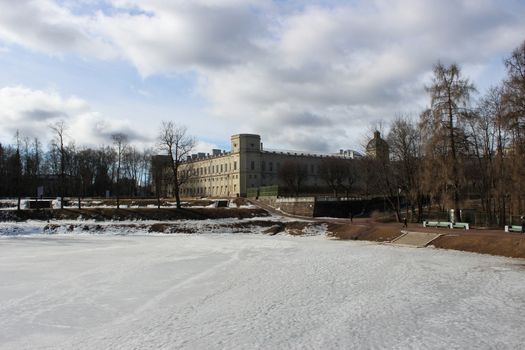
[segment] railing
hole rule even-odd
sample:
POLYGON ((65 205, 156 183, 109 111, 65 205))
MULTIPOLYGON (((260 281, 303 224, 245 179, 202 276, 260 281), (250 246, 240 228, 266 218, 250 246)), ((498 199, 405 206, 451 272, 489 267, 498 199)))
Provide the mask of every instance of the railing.
POLYGON ((276 203, 297 202, 313 202, 315 201, 315 197, 280 197, 276 199, 276 203))

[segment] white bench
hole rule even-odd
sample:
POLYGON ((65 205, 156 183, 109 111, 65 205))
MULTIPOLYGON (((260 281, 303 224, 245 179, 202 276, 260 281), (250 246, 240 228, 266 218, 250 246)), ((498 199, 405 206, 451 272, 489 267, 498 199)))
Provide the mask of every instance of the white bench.
POLYGON ((505 225, 505 232, 522 232, 522 226, 518 225, 505 225))
POLYGON ((436 227, 449 228, 453 228, 452 225, 454 225, 450 222, 429 221, 423 221, 423 226, 426 227, 436 227))
POLYGON ((459 228, 467 230, 469 230, 469 223, 466 223, 458 222, 453 224, 453 228, 459 228))

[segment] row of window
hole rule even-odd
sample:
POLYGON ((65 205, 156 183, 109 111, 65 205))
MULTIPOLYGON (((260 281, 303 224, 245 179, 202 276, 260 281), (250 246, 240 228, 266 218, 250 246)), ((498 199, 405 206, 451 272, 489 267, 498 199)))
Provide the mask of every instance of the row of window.
POLYGON ((234 174, 233 176, 232 174, 230 179, 230 175, 223 176, 217 177, 203 178, 205 179, 198 178, 190 179, 189 181, 190 183, 203 182, 216 182, 227 181, 233 179, 238 179, 238 175, 234 174))
MULTIPOLYGON (((201 167, 189 170, 180 170, 179 175, 186 176, 190 174, 194 176, 199 176, 217 174, 232 171, 232 163, 227 163, 223 164, 212 165, 205 167, 201 167)), ((233 163, 233 170, 235 171, 237 168, 237 163, 235 160, 233 163)))
MULTIPOLYGON (((304 164, 304 169, 305 171, 310 173, 311 174, 319 174, 320 172, 320 165, 308 164, 310 165, 304 164)), ((269 172, 274 172, 274 163, 270 162, 266 163, 265 161, 261 161, 261 171, 264 172, 268 171, 269 172), (268 170, 266 169, 266 165, 268 165, 268 170)), ((280 170, 280 163, 276 161, 275 165, 277 166, 275 168, 277 172, 280 170)), ((250 165, 251 170, 255 170, 255 162, 251 160, 251 167, 250 165)))
MULTIPOLYGON (((237 162, 235 161, 232 163, 226 163, 207 166, 197 168, 193 170, 193 175, 199 176, 216 174, 220 174, 226 172, 237 171, 237 162)), ((275 169, 273 162, 269 162, 261 161, 260 167, 262 172, 274 172, 274 168, 277 173, 280 169, 281 164, 278 162, 275 163, 275 169)), ((311 174, 320 174, 320 165, 308 164, 310 165, 304 164, 304 170, 311 174)), ((250 170, 255 170, 255 161, 250 161, 250 170)), ((183 170, 185 176, 189 170, 183 170)))
MULTIPOLYGON (((208 187, 186 188, 182 188, 181 191, 183 195, 204 195, 211 194, 209 195, 222 194, 227 194, 229 193, 227 184, 226 186, 212 186, 208 187)), ((234 183, 233 188, 233 192, 237 191, 237 187, 234 183)))
POLYGON ((232 162, 234 163, 226 163, 207 166, 201 167, 195 169, 195 175, 201 175, 215 174, 227 172, 236 171, 237 169, 237 161, 232 162))

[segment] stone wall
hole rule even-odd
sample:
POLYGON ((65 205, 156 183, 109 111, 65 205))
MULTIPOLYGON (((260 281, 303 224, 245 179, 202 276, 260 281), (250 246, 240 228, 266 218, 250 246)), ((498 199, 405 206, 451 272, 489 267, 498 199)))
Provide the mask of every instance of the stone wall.
POLYGON ((276 198, 274 206, 284 212, 294 215, 313 217, 314 213, 315 205, 315 197, 299 197, 297 198, 292 197, 288 198, 276 198))

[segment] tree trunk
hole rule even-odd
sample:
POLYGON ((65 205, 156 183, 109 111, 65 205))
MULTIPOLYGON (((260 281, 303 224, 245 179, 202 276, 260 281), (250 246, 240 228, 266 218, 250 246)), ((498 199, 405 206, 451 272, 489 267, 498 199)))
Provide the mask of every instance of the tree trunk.
POLYGON ((179 187, 177 181, 175 184, 174 190, 175 189, 176 204, 176 208, 179 209, 181 208, 181 203, 179 191, 179 187))
POLYGON ((452 158, 452 171, 453 193, 454 211, 455 221, 458 222, 460 217, 459 216, 459 182, 458 175, 457 162, 456 147, 454 137, 454 129, 453 116, 451 96, 451 92, 449 90, 448 95, 448 108, 450 128, 450 135, 449 133, 452 158))

